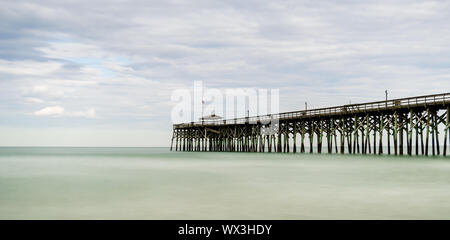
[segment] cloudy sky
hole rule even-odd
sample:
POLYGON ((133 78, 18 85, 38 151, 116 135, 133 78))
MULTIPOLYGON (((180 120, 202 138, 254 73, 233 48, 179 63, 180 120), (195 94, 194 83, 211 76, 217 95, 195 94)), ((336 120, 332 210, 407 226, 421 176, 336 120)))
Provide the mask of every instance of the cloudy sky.
POLYGON ((450 1, 295 1, 291 0, 263 1, 243 0, 203 1, 136 1, 112 0, 40 1, 0 0, 0 146, 168 146, 171 133, 171 93, 177 88, 192 88, 194 80, 201 80, 207 87, 222 88, 278 88, 280 92, 280 110, 286 111, 303 109, 305 100, 310 108, 384 99, 384 90, 388 89, 390 98, 450 92, 450 1))

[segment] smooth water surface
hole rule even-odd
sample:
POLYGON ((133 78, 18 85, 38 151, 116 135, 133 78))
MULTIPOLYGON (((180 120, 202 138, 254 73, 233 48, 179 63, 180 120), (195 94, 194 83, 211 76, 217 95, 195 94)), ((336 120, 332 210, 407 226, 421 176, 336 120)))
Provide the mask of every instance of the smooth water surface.
POLYGON ((406 157, 323 154, 235 153, 170 152, 165 148, 4 148, 0 149, 0 219, 450 219, 450 158, 438 157, 406 157))

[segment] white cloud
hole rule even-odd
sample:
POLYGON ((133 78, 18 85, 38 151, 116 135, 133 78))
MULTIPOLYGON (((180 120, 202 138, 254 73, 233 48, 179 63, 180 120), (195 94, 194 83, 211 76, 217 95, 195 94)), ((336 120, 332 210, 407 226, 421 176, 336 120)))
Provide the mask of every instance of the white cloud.
POLYGON ((34 86, 31 91, 33 93, 44 93, 48 91, 48 86, 44 86, 40 85, 42 86, 34 86))
POLYGON ((63 107, 57 106, 49 106, 51 107, 46 107, 33 113, 37 116, 60 116, 64 115, 65 112, 63 107))
POLYGON ((43 101, 45 99, 55 98, 59 98, 64 97, 65 93, 65 91, 70 92, 74 90, 71 88, 62 86, 62 84, 58 83, 52 83, 48 80, 42 80, 38 78, 34 78, 34 81, 39 80, 39 82, 45 83, 48 85, 37 85, 30 88, 27 86, 23 93, 27 100, 32 99, 39 99, 43 101))
POLYGON ((85 58, 96 59, 103 58, 109 54, 103 51, 96 46, 87 44, 70 42, 55 42, 49 44, 45 47, 40 47, 35 49, 42 52, 44 56, 51 58, 64 59, 87 59, 85 58))
POLYGON ((60 116, 79 117, 90 118, 94 118, 96 114, 95 109, 91 108, 85 111, 81 111, 67 112, 63 107, 59 106, 49 106, 51 107, 46 107, 40 110, 34 112, 34 115, 39 116, 60 116))
POLYGON ((67 116, 76 117, 77 117, 94 118, 96 114, 95 109, 91 108, 85 111, 68 112, 66 114, 67 116))
POLYGON ((22 75, 43 76, 50 74, 60 69, 62 65, 61 63, 53 62, 43 62, 27 60, 28 61, 11 61, 0 59, 0 74, 22 75))
POLYGON ((33 103, 43 103, 44 101, 42 99, 30 97, 25 99, 28 100, 26 101, 33 103))

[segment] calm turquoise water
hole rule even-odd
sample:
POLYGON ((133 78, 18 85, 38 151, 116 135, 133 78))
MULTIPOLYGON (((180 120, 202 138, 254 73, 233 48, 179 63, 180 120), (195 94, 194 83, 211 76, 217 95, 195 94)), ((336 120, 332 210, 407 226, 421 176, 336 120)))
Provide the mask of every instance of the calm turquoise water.
POLYGON ((239 219, 450 219, 450 158, 436 157, 405 157, 311 154, 241 153, 192 153, 170 152, 165 148, 0 148, 0 219, 239 219))

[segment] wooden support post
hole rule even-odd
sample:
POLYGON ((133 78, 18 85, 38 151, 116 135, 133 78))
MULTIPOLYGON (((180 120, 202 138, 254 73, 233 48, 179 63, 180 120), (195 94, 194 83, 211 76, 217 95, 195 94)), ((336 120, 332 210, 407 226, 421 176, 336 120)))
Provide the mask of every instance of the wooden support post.
POLYGON ((400 155, 403 155, 404 149, 404 143, 403 139, 404 133, 404 126, 405 128, 403 113, 401 113, 399 119, 400 123, 398 127, 399 129, 399 151, 400 155))
POLYGON ((391 119, 391 117, 388 117, 387 121, 388 119, 388 121, 386 125, 387 138, 388 154, 389 155, 391 154, 390 139, 391 135, 390 126, 392 124, 391 119))
POLYGON ((196 138, 194 132, 194 130, 191 130, 191 139, 192 143, 191 147, 191 151, 196 151, 196 138))
POLYGON ((313 153, 313 146, 314 130, 311 128, 313 128, 313 124, 312 121, 310 127, 309 131, 310 149, 310 153, 313 153))
POLYGON ((191 128, 189 131, 189 151, 193 151, 194 150, 193 146, 194 148, 194 141, 193 132, 191 128))
POLYGON ((358 153, 359 153, 359 139, 358 132, 359 128, 358 121, 359 120, 357 116, 355 116, 354 127, 353 131, 354 135, 354 136, 353 153, 355 154, 357 149, 358 153))
POLYGON ((183 147, 184 141, 184 130, 182 129, 180 130, 179 131, 179 151, 184 151, 183 147))
POLYGON ((281 152, 282 151, 281 142, 281 133, 282 129, 281 127, 281 123, 279 123, 280 125, 279 124, 278 137, 277 152, 281 152))
POLYGON ((261 133, 259 133, 258 138, 258 146, 259 152, 264 152, 264 142, 265 142, 264 138, 261 133))
POLYGON ((270 130, 269 135, 267 135, 268 148, 268 152, 272 152, 272 143, 271 145, 272 139, 272 135, 271 131, 273 130, 270 130))
POLYGON ((436 147, 437 155, 440 155, 440 151, 439 136, 439 127, 438 129, 439 124, 438 113, 436 112, 434 117, 435 121, 434 125, 435 129, 435 133, 436 147))
POLYGON ((404 121, 405 125, 404 131, 405 129, 406 137, 406 144, 407 148, 406 150, 408 151, 405 153, 409 155, 410 143, 409 138, 410 140, 409 136, 410 132, 409 131, 410 126, 408 116, 408 114, 405 115, 406 117, 404 121))
POLYGON ((189 151, 188 146, 189 148, 188 143, 188 139, 187 130, 185 130, 184 142, 183 151, 189 151))
POLYGON ((197 147, 196 151, 200 152, 200 136, 198 136, 196 137, 197 141, 197 147))
POLYGON ((417 113, 413 115, 415 115, 415 154, 418 155, 419 155, 419 143, 418 138, 419 134, 418 129, 419 123, 419 119, 417 115, 417 113))
POLYGON ((296 141, 297 131, 297 122, 294 122, 293 125, 293 153, 296 153, 297 151, 296 141))
POLYGON ((379 124, 379 152, 378 150, 379 155, 383 154, 383 139, 384 123, 384 118, 383 114, 380 115, 379 124))
MULTIPOLYGON (((338 153, 338 149, 337 136, 337 129, 336 129, 337 127, 335 123, 332 125, 334 126, 333 130, 333 134, 335 146, 335 153, 338 153)), ((333 118, 333 122, 335 121, 333 118)))
POLYGON ((261 148, 260 146, 261 152, 265 152, 265 135, 262 135, 261 133, 260 138, 260 142, 261 148))
POLYGON ((194 139, 194 151, 198 151, 199 149, 199 142, 200 142, 199 138, 195 136, 194 139))
POLYGON ((290 134, 289 130, 290 132, 289 128, 289 124, 287 121, 286 126, 286 136, 285 134, 286 141, 285 139, 286 145, 286 152, 290 152, 289 143, 289 132, 290 134))
POLYGON ((258 139, 257 135, 253 135, 252 138, 252 152, 257 152, 258 150, 258 139))
POLYGON ((424 148, 424 144, 423 133, 424 129, 423 122, 421 122, 420 133, 421 149, 421 154, 424 155, 425 153, 424 148))
POLYGON ((187 151, 192 151, 192 143, 191 130, 188 130, 187 143, 187 151))
POLYGON ((332 119, 330 120, 329 121, 327 135, 327 136, 329 139, 329 149, 328 151, 331 155, 333 148, 333 136, 332 131, 334 131, 334 120, 332 119))
POLYGON ((206 141, 207 143, 207 147, 206 151, 212 151, 211 142, 212 144, 211 137, 208 137, 206 141))
POLYGON ((321 153, 322 148, 322 144, 323 130, 323 122, 324 121, 320 120, 320 125, 319 132, 317 133, 318 141, 317 139, 318 148, 317 146, 318 150, 318 153, 321 153))
POLYGON ((270 140, 271 142, 272 152, 277 152, 276 145, 277 145, 276 142, 276 137, 275 133, 271 135, 271 139, 270 140))
POLYGON ((250 152, 256 152, 256 136, 255 138, 253 131, 252 134, 250 137, 250 152))
POLYGON ((394 138, 394 149, 395 155, 398 155, 398 115, 396 111, 394 114, 394 136, 393 134, 394 138))
POLYGON ((206 136, 204 136, 203 141, 203 150, 202 151, 206 152, 207 150, 207 140, 206 136))
POLYGON ((332 145, 331 130, 331 121, 329 120, 328 119, 326 127, 326 131, 324 132, 326 132, 327 144, 327 152, 330 153, 331 153, 332 149, 332 145))
POLYGON ((216 135, 216 137, 214 139, 214 151, 220 151, 220 137, 216 135))
POLYGON ((250 152, 251 150, 251 141, 250 143, 251 139, 251 135, 247 135, 246 138, 245 146, 246 150, 246 152, 250 152))
POLYGON ((365 148, 366 148, 365 152, 367 155, 367 150, 370 155, 372 151, 371 147, 371 143, 370 139, 371 140, 370 136, 371 128, 370 119, 368 115, 367 114, 366 124, 367 124, 366 128, 366 132, 365 136, 366 136, 365 144, 365 148))
POLYGON ((186 149, 186 145, 185 134, 185 130, 182 130, 183 134, 182 132, 182 137, 183 147, 182 151, 185 151, 186 149))
MULTIPOLYGON (((264 138, 264 141, 267 142, 267 152, 271 152, 270 143, 270 131, 268 134, 267 132, 264 138)), ((265 143, 263 147, 264 149, 265 152, 265 143)))
POLYGON ((340 134, 341 146, 340 145, 341 149, 341 154, 344 154, 345 152, 345 133, 346 129, 345 126, 344 118, 341 118, 341 130, 340 134))
POLYGON ((275 145, 273 143, 274 134, 272 134, 273 128, 270 132, 270 133, 268 137, 268 151, 271 152, 276 152, 275 149, 275 145))
POLYGON ((373 132, 373 154, 376 155, 377 148, 376 143, 376 139, 377 141, 376 137, 377 135, 376 126, 377 122, 376 121, 377 118, 373 118, 373 122, 372 124, 373 130, 372 128, 373 132))
POLYGON ((304 142, 306 130, 305 132, 305 123, 306 122, 302 121, 301 128, 301 147, 300 152, 303 153, 305 152, 305 147, 304 142))
POLYGON ((430 119, 430 111, 428 108, 427 112, 427 116, 426 129, 425 151, 425 156, 428 156, 429 144, 428 146, 429 140, 429 135, 430 119))
POLYGON ((267 127, 266 128, 264 134, 262 136, 262 151, 265 152, 269 152, 269 134, 268 130, 269 131, 267 127), (266 147, 267 145, 267 149, 266 147))
POLYGON ((259 147, 259 152, 264 152, 264 139, 261 133, 260 133, 258 137, 259 147))
POLYGON ((180 150, 178 148, 179 137, 178 136, 178 130, 176 130, 176 140, 175 147, 175 151, 176 151, 180 150))
POLYGON ((447 138, 449 130, 450 118, 450 106, 447 106, 446 115, 446 122, 444 128, 444 143, 443 156, 446 156, 447 150, 447 138))
POLYGON ((409 117, 409 122, 408 139, 408 155, 411 156, 412 154, 412 137, 413 121, 413 114, 412 110, 410 110, 409 117))
POLYGON ((367 114, 366 118, 365 135, 365 139, 364 144, 365 144, 364 148, 364 153, 367 154, 368 152, 371 153, 370 142, 370 128, 369 117, 367 114))
POLYGON ((346 131, 345 133, 347 137, 348 153, 351 154, 352 152, 352 138, 353 134, 352 133, 352 129, 348 129, 347 131, 347 124, 346 126, 346 131))
POLYGON ((254 132, 254 130, 253 128, 251 133, 250 140, 250 152, 256 152, 257 148, 256 149, 257 143, 257 139, 254 132))
POLYGON ((278 152, 277 145, 277 138, 275 134, 272 136, 273 145, 272 143, 273 148, 273 152, 278 152))
POLYGON ((178 138, 179 144, 178 142, 179 148, 178 146, 178 151, 182 151, 183 141, 182 129, 181 131, 180 129, 178 132, 179 136, 178 138))
POLYGON ((266 152, 266 146, 265 148, 266 144, 266 134, 261 134, 260 136, 261 152, 266 152))
POLYGON ((435 116, 433 111, 433 115, 431 117, 431 132, 432 136, 431 134, 432 150, 432 155, 435 156, 435 139, 434 141, 435 137, 435 116))
POLYGON ((286 152, 290 152, 289 140, 290 136, 289 138, 289 132, 286 132, 285 139, 286 137, 285 143, 286 141, 286 152))
POLYGON ((192 151, 194 150, 193 145, 194 147, 194 141, 193 132, 191 128, 189 131, 189 151, 193 152, 192 151))
POLYGON ((184 142, 183 151, 189 151, 188 148, 188 141, 187 130, 184 130, 184 135, 185 133, 184 137, 184 141, 182 142, 184 142))
POLYGON ((203 142, 202 151, 206 151, 206 132, 207 132, 205 127, 204 131, 203 142))
MULTIPOLYGON (((365 154, 365 149, 364 151, 365 143, 365 139, 364 128, 363 126, 360 130, 361 134, 361 153, 364 154, 365 154)), ((358 149, 359 151, 359 148, 358 149)))

